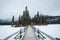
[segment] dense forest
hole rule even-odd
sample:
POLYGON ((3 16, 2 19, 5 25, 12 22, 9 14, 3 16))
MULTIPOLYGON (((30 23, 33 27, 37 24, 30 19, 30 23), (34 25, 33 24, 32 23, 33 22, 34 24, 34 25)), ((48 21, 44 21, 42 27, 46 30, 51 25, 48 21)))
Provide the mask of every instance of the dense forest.
POLYGON ((13 25, 11 26, 16 25, 18 26, 23 25, 23 26, 30 25, 41 25, 54 24, 60 24, 60 16, 51 16, 41 15, 38 10, 36 15, 33 15, 35 16, 31 18, 30 14, 29 16, 29 12, 26 6, 24 12, 23 10, 23 15, 21 16, 19 15, 18 21, 15 21, 15 16, 12 16, 12 20, 11 21, 7 21, 3 22, 3 20, 0 20, 0 25, 13 25))

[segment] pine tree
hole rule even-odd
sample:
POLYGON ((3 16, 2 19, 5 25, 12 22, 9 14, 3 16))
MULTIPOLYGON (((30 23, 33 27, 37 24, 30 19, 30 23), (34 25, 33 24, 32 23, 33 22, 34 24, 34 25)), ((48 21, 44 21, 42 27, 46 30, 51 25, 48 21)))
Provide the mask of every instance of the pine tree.
POLYGON ((21 20, 19 15, 19 21, 18 19, 19 24, 21 24, 21 20))
POLYGON ((21 18, 21 24, 26 26, 27 25, 31 24, 30 23, 31 17, 30 19, 29 12, 27 9, 27 8, 26 6, 25 11, 23 11, 23 14, 21 18))
POLYGON ((14 15, 12 18, 12 27, 14 24, 14 15))

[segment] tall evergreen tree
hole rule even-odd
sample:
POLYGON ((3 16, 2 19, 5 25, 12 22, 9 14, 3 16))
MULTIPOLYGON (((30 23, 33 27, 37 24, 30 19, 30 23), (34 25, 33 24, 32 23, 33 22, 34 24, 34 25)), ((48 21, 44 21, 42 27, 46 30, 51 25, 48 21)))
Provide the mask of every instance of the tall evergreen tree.
POLYGON ((14 24, 14 15, 12 18, 12 27, 14 24))
POLYGON ((20 25, 21 23, 21 19, 19 15, 19 20, 18 21, 20 25))
POLYGON ((30 23, 30 19, 31 19, 29 15, 29 10, 28 12, 27 8, 26 6, 25 11, 23 11, 23 14, 21 18, 21 24, 24 25, 29 25, 30 23))

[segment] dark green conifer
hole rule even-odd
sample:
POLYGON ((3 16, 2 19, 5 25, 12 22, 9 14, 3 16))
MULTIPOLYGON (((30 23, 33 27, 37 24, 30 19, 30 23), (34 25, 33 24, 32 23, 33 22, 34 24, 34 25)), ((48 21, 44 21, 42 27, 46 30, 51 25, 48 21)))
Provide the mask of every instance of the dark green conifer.
POLYGON ((12 27, 14 24, 14 15, 12 18, 12 27))

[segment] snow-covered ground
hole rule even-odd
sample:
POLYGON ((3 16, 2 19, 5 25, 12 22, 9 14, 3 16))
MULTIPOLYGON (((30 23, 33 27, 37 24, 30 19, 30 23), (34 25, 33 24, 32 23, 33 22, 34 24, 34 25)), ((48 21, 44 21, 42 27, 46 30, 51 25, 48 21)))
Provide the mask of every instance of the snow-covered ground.
MULTIPOLYGON (((35 27, 47 34, 55 38, 58 37, 56 38, 60 38, 60 24, 48 24, 50 25, 45 25, 37 26, 37 25, 33 27, 35 27)), ((25 28, 23 27, 18 27, 14 28, 16 27, 11 27, 11 25, 0 25, 0 39, 3 39, 12 34, 16 32, 22 28, 25 28)))
POLYGON ((50 25, 47 25, 43 26, 45 25, 37 26, 33 26, 45 33, 51 36, 52 37, 56 38, 60 38, 60 24, 48 24, 50 25))
POLYGON ((0 25, 0 39, 3 39, 14 33, 18 31, 22 28, 25 28, 23 27, 11 27, 11 25, 0 25))

